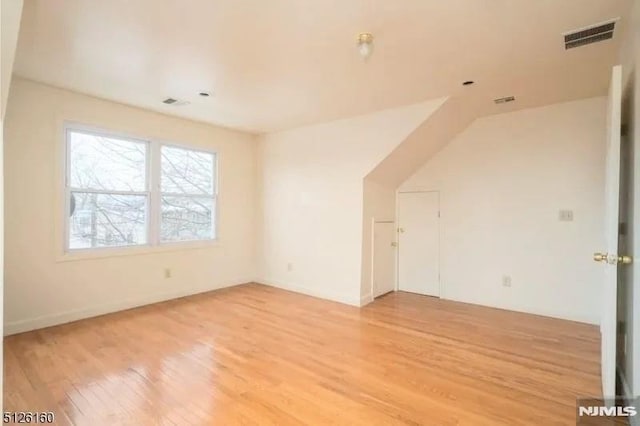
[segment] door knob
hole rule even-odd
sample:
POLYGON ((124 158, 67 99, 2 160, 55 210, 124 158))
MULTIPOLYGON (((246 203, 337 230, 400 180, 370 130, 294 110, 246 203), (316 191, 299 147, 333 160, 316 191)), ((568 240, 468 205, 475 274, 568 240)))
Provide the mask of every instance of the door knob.
POLYGON ((606 262, 608 257, 607 253, 603 253, 595 252, 593 256, 593 260, 597 262, 606 262))
POLYGON ((634 261, 631 256, 621 255, 623 256, 615 255, 609 255, 606 253, 602 253, 596 252, 593 256, 593 260, 597 262, 603 262, 608 263, 613 265, 618 264, 630 264, 634 261))
POLYGON ((625 264, 630 264, 634 261, 633 260, 631 256, 621 255, 623 256, 618 256, 618 263, 625 264))

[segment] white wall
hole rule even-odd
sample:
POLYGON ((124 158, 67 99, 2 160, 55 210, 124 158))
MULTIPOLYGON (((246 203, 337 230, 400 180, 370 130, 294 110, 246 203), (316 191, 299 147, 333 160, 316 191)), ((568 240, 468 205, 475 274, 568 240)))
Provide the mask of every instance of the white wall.
POLYGON ((363 224, 363 178, 435 110, 441 105, 444 99, 437 100, 348 119, 266 135, 261 139, 260 150, 261 172, 258 179, 261 196, 262 213, 260 251, 260 281, 320 297, 357 305, 361 304, 361 287, 363 224))
POLYGON ((39 84, 26 80, 14 78, 5 119, 5 218, 6 222, 5 291, 5 333, 11 333, 90 316, 156 301, 251 281, 255 278, 255 166, 256 144, 254 136, 142 110, 39 84), (220 163, 219 244, 186 250, 162 251, 156 247, 143 254, 66 261, 62 254, 62 128, 64 119, 144 138, 150 137, 218 150, 220 163), (164 271, 167 267, 172 269, 172 278, 164 279, 164 271))
MULTIPOLYGON (((0 7, 0 90, 1 94, 0 107, 0 133, 4 128, 4 119, 10 84, 23 6, 23 0, 3 0, 0 7)), ((0 370, 3 366, 4 307, 4 182, 3 160, 4 156, 4 145, 3 134, 0 134, 0 370)), ((0 395, 3 395, 3 375, 0 373, 0 395)), ((0 400, 0 413, 3 405, 0 400)))
POLYGON ((441 276, 443 298, 599 324, 599 301, 602 267, 591 260, 593 251, 603 244, 605 98, 593 98, 480 118, 438 153, 401 186, 401 190, 438 189, 441 193, 441 276), (559 222, 559 209, 571 209, 574 213, 574 222, 559 222), (502 275, 512 276, 512 288, 502 287, 502 275))
POLYGON ((21 19, 23 6, 23 0, 2 0, 0 11, 1 18, 0 20, 1 32, 0 43, 2 55, 0 63, 0 87, 1 99, 0 110, 4 116, 10 85, 21 19))

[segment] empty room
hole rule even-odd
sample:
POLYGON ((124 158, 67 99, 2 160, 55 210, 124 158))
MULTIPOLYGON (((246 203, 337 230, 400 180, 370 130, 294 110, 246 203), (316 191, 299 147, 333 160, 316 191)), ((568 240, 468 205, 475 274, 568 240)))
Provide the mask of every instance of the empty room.
POLYGON ((1 0, 1 185, 0 303, 2 424, 125 425, 640 425, 640 8, 640 0, 108 0, 1 0))

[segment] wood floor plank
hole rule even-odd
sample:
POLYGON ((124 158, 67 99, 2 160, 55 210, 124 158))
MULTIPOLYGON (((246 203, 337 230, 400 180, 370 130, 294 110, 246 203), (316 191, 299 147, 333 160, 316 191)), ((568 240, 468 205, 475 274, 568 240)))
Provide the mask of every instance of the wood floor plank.
POLYGON ((600 395, 599 334, 596 326, 400 293, 389 294, 360 309, 256 284, 248 284, 5 338, 4 407, 11 411, 54 411, 59 424, 92 425, 320 424, 379 425, 575 425, 575 403, 578 396, 600 395))

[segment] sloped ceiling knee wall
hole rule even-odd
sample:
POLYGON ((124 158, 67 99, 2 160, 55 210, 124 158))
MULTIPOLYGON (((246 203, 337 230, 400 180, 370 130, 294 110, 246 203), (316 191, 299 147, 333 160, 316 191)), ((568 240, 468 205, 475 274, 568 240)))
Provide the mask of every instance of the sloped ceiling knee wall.
POLYGON ((448 99, 385 158, 363 179, 363 209, 361 291, 361 305, 371 301, 373 297, 373 221, 395 221, 395 191, 399 186, 440 150, 471 124, 474 120, 483 114, 483 101, 479 97, 465 96, 453 96, 448 99))

